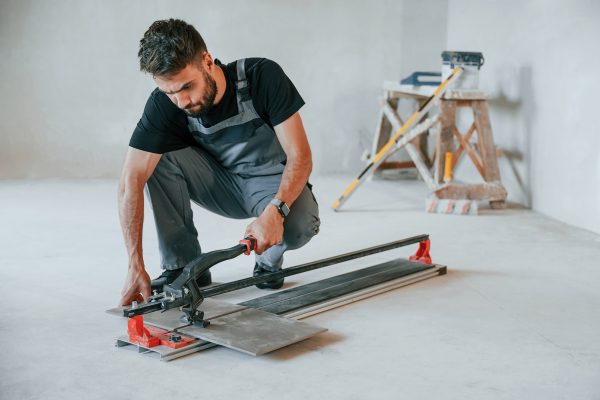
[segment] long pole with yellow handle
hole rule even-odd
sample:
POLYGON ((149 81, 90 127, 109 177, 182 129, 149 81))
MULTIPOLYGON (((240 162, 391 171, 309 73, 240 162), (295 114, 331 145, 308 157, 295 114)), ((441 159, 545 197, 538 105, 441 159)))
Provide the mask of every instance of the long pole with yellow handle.
POLYGON ((333 210, 337 211, 349 198, 362 182, 376 170, 382 162, 384 162, 400 137, 406 133, 412 125, 418 123, 433 105, 434 102, 441 97, 449 86, 462 72, 462 68, 458 67, 453 70, 452 74, 439 85, 434 92, 421 106, 390 139, 377 153, 370 162, 359 175, 357 178, 355 178, 338 199, 332 205, 333 210))

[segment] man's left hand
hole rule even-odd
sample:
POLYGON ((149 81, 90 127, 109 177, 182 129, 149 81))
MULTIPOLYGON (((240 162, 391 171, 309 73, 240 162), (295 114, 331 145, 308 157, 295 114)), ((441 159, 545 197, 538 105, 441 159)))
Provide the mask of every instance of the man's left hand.
POLYGON ((283 227, 284 219, 275 206, 269 204, 260 216, 249 225, 246 229, 245 236, 252 235, 257 239, 257 245, 255 253, 260 255, 269 248, 283 241, 283 227))

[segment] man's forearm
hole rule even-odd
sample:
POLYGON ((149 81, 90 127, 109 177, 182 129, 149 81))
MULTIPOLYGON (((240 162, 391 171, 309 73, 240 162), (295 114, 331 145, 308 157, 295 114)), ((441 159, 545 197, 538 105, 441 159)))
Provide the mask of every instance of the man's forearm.
POLYGON ((142 236, 144 210, 143 191, 143 187, 135 183, 121 183, 119 190, 119 214, 121 226, 129 259, 129 267, 143 267, 142 236))
POLYGON ((309 157, 288 160, 284 169, 279 189, 276 196, 279 199, 284 201, 290 208, 302 191, 307 182, 312 170, 312 161, 310 155, 309 157))
MULTIPOLYGON (((251 234, 255 236, 258 241, 256 250, 256 254, 261 254, 270 247, 283 241, 284 218, 275 207, 267 206, 261 215, 246 228, 246 235, 251 234)), ((276 197, 287 204, 291 207, 304 188, 308 180, 312 167, 310 156, 303 158, 288 159, 276 197)))

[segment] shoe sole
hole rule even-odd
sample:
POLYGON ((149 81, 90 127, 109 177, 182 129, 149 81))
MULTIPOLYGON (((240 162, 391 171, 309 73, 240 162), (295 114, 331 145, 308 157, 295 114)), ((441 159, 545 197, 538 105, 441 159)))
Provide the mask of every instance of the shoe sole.
POLYGON ((260 289, 280 289, 283 285, 284 281, 282 279, 281 281, 273 282, 274 283, 269 282, 265 282, 256 284, 255 286, 260 289))

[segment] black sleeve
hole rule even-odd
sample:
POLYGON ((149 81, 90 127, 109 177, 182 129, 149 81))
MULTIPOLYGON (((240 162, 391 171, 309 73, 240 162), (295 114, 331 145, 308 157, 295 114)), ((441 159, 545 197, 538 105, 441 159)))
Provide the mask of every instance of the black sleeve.
POLYGON ((149 97, 142 116, 135 129, 129 142, 129 146, 141 150, 159 154, 181 149, 190 146, 191 144, 186 124, 186 118, 177 107, 173 105, 166 95, 155 89, 149 97))
MULTIPOLYGON (((251 95, 258 113, 269 122, 271 126, 275 126, 285 121, 300 109, 305 103, 294 85, 278 64, 273 61, 266 59, 260 59, 249 68, 246 64, 246 70, 251 69, 250 76, 251 95)), ((255 60, 246 60, 251 62, 255 60)))

